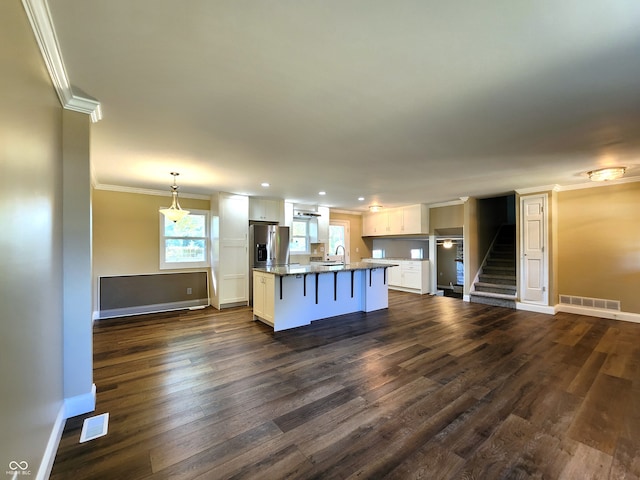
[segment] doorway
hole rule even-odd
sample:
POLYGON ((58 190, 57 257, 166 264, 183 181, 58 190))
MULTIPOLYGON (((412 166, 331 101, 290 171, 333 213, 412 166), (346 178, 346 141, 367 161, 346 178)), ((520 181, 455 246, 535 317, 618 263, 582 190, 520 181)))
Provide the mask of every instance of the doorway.
POLYGON ((464 288, 464 268, 463 239, 450 236, 446 237, 441 236, 437 238, 436 257, 436 261, 434 266, 437 270, 437 289, 442 291, 444 296, 462 299, 464 288))

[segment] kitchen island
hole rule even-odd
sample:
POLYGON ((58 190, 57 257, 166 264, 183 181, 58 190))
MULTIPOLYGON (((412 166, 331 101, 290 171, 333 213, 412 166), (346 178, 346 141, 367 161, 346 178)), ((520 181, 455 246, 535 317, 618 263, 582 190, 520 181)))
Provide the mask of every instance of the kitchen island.
POLYGON ((387 268, 394 265, 359 262, 359 263, 327 265, 293 265, 259 268, 253 269, 253 312, 254 320, 259 320, 273 327, 277 331, 308 325, 313 321, 359 311, 368 312, 388 308, 388 299, 387 268))

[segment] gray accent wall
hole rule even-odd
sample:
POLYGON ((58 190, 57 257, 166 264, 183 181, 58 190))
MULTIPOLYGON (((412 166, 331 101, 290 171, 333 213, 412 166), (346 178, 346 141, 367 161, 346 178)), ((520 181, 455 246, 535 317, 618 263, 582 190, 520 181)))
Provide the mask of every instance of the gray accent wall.
POLYGON ((100 318, 106 318, 111 317, 169 310, 208 305, 207 271, 199 272, 175 273, 140 275, 112 276, 99 277, 100 314, 100 318))
POLYGON ((26 461, 34 479, 63 403, 63 276, 62 253, 63 238, 62 221, 62 111, 21 2, 17 0, 0 1, 0 117, 0 202, 3 233, 0 237, 0 347, 2 358, 0 365, 0 472, 4 473, 11 461, 26 461))

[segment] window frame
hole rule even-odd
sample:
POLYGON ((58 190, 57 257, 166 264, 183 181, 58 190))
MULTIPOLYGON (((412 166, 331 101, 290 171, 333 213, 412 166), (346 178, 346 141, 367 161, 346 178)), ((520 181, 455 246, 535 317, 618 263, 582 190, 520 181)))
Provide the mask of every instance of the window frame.
POLYGON ((190 216, 195 215, 204 216, 205 222, 205 229, 204 236, 192 237, 194 236, 165 236, 165 228, 166 222, 171 222, 163 214, 159 213, 159 270, 175 270, 184 269, 205 268, 210 267, 210 255, 211 251, 210 232, 211 220, 209 210, 204 210, 190 209, 190 216), (166 239, 185 239, 204 240, 205 244, 205 261, 181 262, 166 262, 166 239))
POLYGON ((311 250, 310 242, 311 242, 310 234, 310 230, 309 219, 303 218, 294 218, 291 225, 290 234, 289 245, 290 255, 301 255, 310 254, 311 250), (303 223, 305 226, 305 237, 306 250, 294 250, 293 247, 294 242, 294 238, 304 238, 299 235, 294 236, 293 232, 294 230, 294 223, 297 222, 303 223))

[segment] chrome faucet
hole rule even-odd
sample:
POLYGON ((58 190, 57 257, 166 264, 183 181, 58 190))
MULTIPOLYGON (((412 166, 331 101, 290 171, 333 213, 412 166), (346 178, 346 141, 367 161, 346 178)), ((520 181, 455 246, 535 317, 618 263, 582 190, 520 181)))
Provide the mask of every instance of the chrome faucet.
POLYGON ((344 246, 342 245, 338 245, 336 248, 335 255, 337 255, 340 248, 342 248, 343 252, 343 264, 346 265, 346 250, 344 246))

